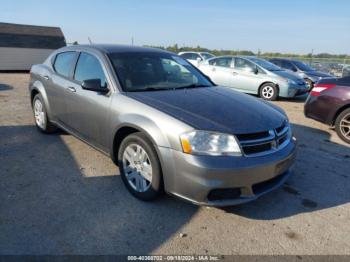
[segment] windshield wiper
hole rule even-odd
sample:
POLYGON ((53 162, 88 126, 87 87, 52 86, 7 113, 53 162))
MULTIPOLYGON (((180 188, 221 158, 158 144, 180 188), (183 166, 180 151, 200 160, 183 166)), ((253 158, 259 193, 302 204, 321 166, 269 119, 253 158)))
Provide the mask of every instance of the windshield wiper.
POLYGON ((199 84, 190 84, 190 85, 173 88, 176 89, 185 89, 190 88, 205 87, 210 87, 209 85, 199 84))
POLYGON ((209 85, 197 84, 191 84, 191 85, 176 87, 147 87, 140 89, 128 90, 128 92, 136 92, 151 91, 168 90, 186 89, 189 88, 206 87, 210 87, 209 85))
POLYGON ((127 90, 130 92, 136 92, 151 91, 165 90, 169 90, 172 88, 163 88, 149 87, 145 87, 147 88, 139 89, 127 90))

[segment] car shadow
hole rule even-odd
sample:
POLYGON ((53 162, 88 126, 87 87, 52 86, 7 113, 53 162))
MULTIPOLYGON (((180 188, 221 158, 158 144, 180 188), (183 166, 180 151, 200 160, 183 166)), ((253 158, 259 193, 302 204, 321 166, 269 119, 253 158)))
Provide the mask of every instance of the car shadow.
POLYGON ((301 103, 305 103, 306 100, 308 96, 308 92, 307 94, 302 95, 291 98, 289 98, 279 97, 277 101, 284 102, 288 102, 301 103))
MULTIPOLYGON (((275 101, 272 102, 290 102, 301 103, 305 103, 306 100, 308 96, 308 93, 306 94, 294 97, 289 98, 283 97, 277 97, 279 98, 275 101)), ((248 94, 258 99, 262 99, 259 95, 253 94, 248 94)))
POLYGON ((13 88, 14 87, 6 84, 4 84, 0 83, 0 91, 12 90, 13 88))
POLYGON ((0 134, 0 254, 147 254, 160 246, 180 230, 191 218, 197 212, 197 207, 166 196, 155 202, 143 202, 136 199, 129 194, 123 184, 115 167, 115 175, 105 176, 86 177, 69 148, 62 139, 61 133, 50 135, 41 134, 34 126, 1 126, 0 134))
POLYGON ((288 179, 286 184, 279 189, 264 196, 253 202, 242 205, 225 208, 223 208, 226 212, 256 220, 266 220, 279 219, 295 215, 306 212, 311 212, 342 205, 350 202, 350 196, 349 192, 350 184, 350 147, 348 146, 336 143, 330 140, 330 133, 317 129, 312 128, 297 124, 292 124, 293 131, 298 140, 298 149, 296 161, 293 168, 293 175, 288 179))

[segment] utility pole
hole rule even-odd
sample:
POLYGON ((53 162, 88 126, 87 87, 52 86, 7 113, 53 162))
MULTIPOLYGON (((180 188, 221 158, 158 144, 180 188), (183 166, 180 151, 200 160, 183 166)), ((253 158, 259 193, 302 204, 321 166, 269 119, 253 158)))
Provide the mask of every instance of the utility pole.
POLYGON ((88 38, 88 42, 89 40, 90 45, 93 44, 93 43, 90 38, 89 36, 88 38))
POLYGON ((131 40, 131 44, 133 47, 134 43, 134 37, 132 35, 131 40))

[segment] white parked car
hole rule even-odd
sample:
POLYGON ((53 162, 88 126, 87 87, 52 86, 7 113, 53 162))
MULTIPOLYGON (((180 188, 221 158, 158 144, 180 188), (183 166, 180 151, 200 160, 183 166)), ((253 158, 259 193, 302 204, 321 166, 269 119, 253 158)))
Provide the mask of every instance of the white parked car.
POLYGON ((182 52, 178 53, 178 55, 185 59, 193 65, 197 67, 198 67, 200 63, 204 61, 212 58, 215 57, 213 54, 206 52, 197 52, 189 51, 187 52, 182 52))

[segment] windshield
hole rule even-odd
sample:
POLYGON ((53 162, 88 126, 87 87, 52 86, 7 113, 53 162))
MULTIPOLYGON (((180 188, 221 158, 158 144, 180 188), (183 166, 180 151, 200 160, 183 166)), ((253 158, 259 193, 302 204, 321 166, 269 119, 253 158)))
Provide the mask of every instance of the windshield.
POLYGON ((202 57, 204 57, 205 60, 207 60, 211 58, 215 57, 215 56, 209 53, 201 53, 202 57))
POLYGON ((248 59, 255 63, 267 70, 270 71, 281 71, 282 69, 276 65, 266 60, 258 58, 250 58, 248 59))
POLYGON ((179 56, 165 53, 145 52, 130 52, 128 53, 113 53, 108 55, 124 91, 128 91, 132 92, 139 91, 174 89, 212 86, 211 82, 190 64, 185 60, 179 56))
POLYGON ((297 61, 293 61, 294 64, 302 71, 315 71, 315 69, 314 69, 310 66, 304 63, 305 62, 297 61))

